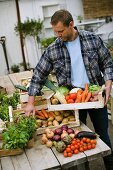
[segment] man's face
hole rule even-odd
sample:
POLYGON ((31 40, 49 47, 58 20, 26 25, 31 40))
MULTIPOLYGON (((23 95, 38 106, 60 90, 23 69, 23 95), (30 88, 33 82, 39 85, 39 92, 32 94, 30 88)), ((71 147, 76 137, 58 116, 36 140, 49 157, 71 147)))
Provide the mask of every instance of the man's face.
POLYGON ((71 21, 69 25, 70 26, 64 26, 62 22, 58 22, 56 25, 52 25, 52 27, 54 31, 57 36, 58 37, 59 37, 64 41, 71 41, 72 40, 73 32, 73 22, 71 21))

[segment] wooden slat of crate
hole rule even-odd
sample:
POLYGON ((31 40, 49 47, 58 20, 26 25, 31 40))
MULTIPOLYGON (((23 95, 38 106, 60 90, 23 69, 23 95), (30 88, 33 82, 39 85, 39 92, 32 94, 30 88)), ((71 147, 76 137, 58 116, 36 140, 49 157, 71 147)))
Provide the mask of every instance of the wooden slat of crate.
POLYGON ((9 156, 21 154, 23 153, 23 150, 19 148, 20 149, 7 150, 9 149, 5 150, 4 149, 0 150, 0 157, 7 156, 9 156))
POLYGON ((51 111, 66 110, 75 110, 84 109, 99 108, 103 108, 104 104, 104 97, 103 99, 102 94, 99 94, 98 97, 99 100, 95 102, 88 102, 78 103, 66 104, 62 104, 52 105, 49 98, 48 100, 47 98, 48 110, 51 111))
POLYGON ((0 86, 4 87, 4 89, 5 87, 8 94, 12 94, 15 90, 15 88, 13 84, 7 75, 5 76, 0 76, 0 86))
POLYGON ((16 73, 10 74, 8 75, 14 85, 20 84, 21 80, 21 79, 26 78, 32 77, 32 73, 34 72, 30 71, 25 71, 23 72, 16 73))

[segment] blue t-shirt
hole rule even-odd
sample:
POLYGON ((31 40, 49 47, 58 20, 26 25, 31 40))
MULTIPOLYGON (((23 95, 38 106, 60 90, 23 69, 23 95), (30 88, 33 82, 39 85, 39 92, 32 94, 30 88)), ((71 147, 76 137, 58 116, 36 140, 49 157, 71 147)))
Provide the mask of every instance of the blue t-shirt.
POLYGON ((80 43, 79 36, 73 41, 67 42, 65 43, 67 48, 70 55, 71 61, 71 79, 72 85, 76 86, 74 87, 79 87, 84 88, 85 83, 89 83, 89 81, 86 71, 83 61, 82 55, 81 52, 81 48, 80 43))

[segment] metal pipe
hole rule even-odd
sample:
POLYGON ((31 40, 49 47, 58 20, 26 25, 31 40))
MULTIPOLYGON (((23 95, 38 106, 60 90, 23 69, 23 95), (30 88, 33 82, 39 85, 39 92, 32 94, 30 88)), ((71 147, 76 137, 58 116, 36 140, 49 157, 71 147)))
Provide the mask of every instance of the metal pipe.
POLYGON ((4 53, 6 63, 7 67, 8 73, 10 72, 8 60, 6 48, 6 43, 5 45, 6 39, 6 38, 7 37, 4 36, 0 37, 0 42, 2 45, 4 53))

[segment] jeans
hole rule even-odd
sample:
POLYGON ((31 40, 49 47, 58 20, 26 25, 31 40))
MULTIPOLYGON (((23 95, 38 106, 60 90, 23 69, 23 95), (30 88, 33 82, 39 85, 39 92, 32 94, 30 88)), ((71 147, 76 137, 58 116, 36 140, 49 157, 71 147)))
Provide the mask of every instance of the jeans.
POLYGON ((87 114, 88 112, 90 117, 90 118, 92 122, 96 133, 98 134, 102 141, 103 141, 111 148, 112 148, 111 145, 111 144, 108 133, 108 116, 107 107, 103 107, 105 108, 97 109, 93 109, 83 110, 79 110, 79 115, 80 121, 81 121, 85 124, 86 124, 87 114))

